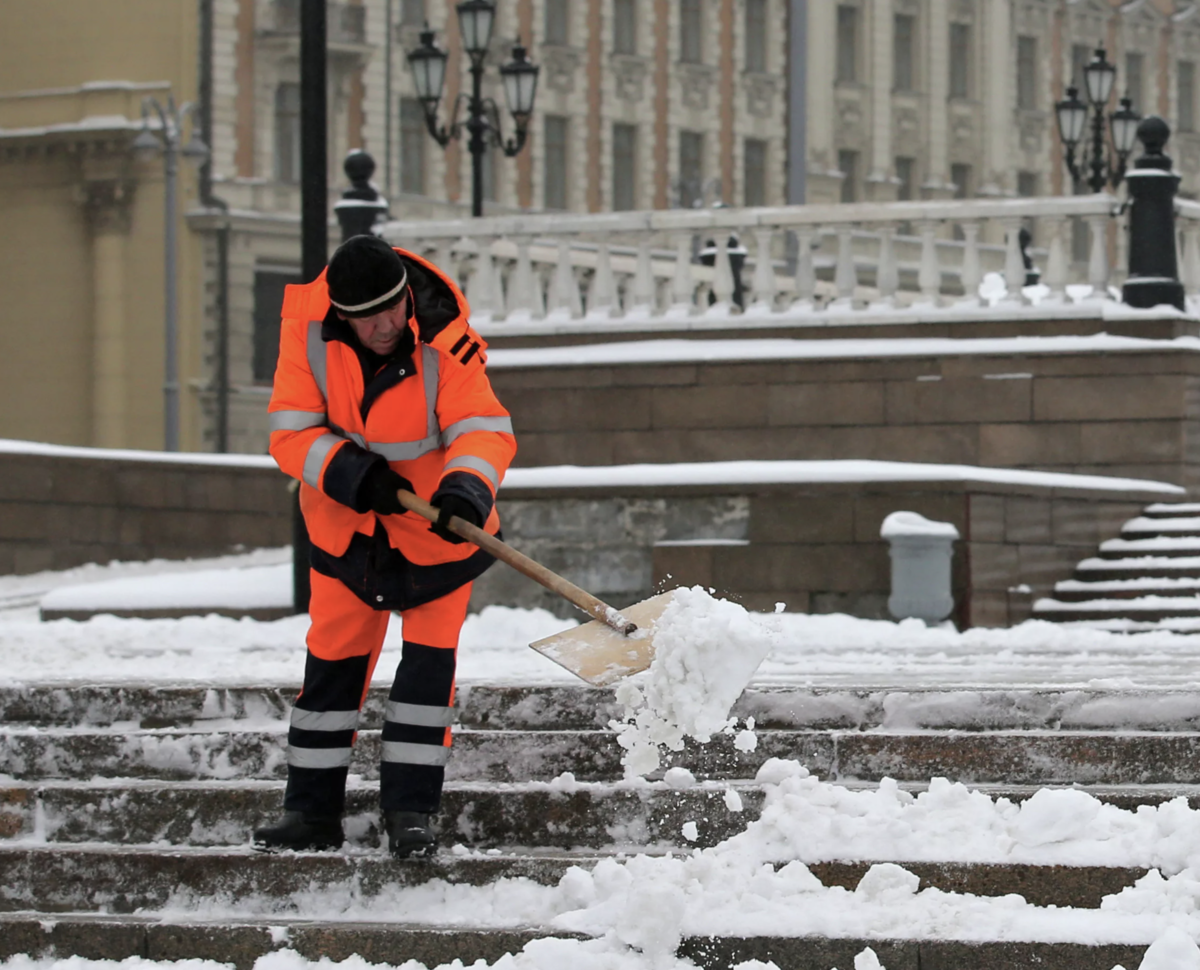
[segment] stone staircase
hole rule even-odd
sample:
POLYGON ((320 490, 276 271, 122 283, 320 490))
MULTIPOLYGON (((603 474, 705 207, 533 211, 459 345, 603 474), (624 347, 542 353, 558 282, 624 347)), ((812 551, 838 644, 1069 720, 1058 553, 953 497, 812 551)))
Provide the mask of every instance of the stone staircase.
MULTIPOLYGON (((754 772, 769 757, 798 758, 820 776, 858 787, 890 776, 914 792, 939 775, 1020 801, 1044 785, 1081 785, 1101 799, 1128 808, 1183 795, 1200 805, 1200 692, 982 689, 977 691, 778 688, 746 693, 734 713, 755 718, 759 749, 747 755, 725 737, 676 757, 700 782, 691 788, 621 784, 620 748, 605 725, 617 712, 611 693, 580 687, 464 687, 440 830, 443 849, 430 863, 393 863, 382 849, 375 808, 378 730, 360 732, 349 795, 347 847, 338 853, 261 855, 248 848, 249 828, 279 810, 283 786, 289 689, 128 687, 0 688, 0 959, 19 953, 98 958, 213 959, 247 968, 263 953, 287 946, 310 958, 358 955, 376 963, 493 961, 554 930, 441 926, 394 917, 389 892, 435 880, 476 886, 515 876, 552 886, 571 865, 588 866, 612 854, 711 845, 742 830, 762 803, 754 772), (355 919, 318 919, 295 904, 317 892, 352 903, 355 919), (722 798, 728 785, 739 790, 745 811, 733 814, 722 798), (698 823, 694 843, 680 835, 685 821, 698 823)), ((888 969, 1038 967, 1104 970, 1137 966, 1144 947, 779 937, 685 939, 680 952, 707 968, 727 968, 749 959, 772 960, 781 968, 852 966, 854 955, 870 944, 888 969)), ((1091 907, 1145 875, 1146 869, 904 862, 924 886, 991 896, 1018 892, 1032 904, 1091 907)), ((809 866, 824 884, 853 888, 872 862, 827 859, 809 866)), ((371 692, 364 723, 381 724, 384 695, 371 692)))
POLYGON ((1135 631, 1162 629, 1189 632, 1200 631, 1200 503, 1161 503, 1148 506, 1141 515, 1124 523, 1119 537, 1101 543, 1097 556, 1080 561, 1072 579, 1056 583, 1053 596, 1039 600, 1033 605, 1034 618, 1104 629, 1135 631))

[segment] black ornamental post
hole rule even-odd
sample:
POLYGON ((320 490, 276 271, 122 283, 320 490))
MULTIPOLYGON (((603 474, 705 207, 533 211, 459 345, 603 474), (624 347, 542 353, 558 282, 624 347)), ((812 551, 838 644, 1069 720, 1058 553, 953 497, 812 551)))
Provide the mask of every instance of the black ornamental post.
POLYGON ((1184 311, 1184 289, 1178 274, 1174 207, 1180 176, 1172 171, 1172 160, 1162 151, 1170 135, 1170 127, 1161 117, 1152 116, 1140 121, 1136 134, 1146 150, 1126 176, 1130 200, 1128 277, 1122 289, 1122 301, 1130 306, 1145 309, 1166 304, 1184 311))

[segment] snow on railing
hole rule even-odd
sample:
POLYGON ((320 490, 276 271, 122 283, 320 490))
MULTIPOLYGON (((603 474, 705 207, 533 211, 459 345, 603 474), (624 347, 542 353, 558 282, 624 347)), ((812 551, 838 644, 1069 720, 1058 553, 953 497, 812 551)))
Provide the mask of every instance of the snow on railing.
MULTIPOLYGON (((1108 192, 1087 196, 651 211, 595 214, 517 215, 447 221, 389 222, 378 230, 387 240, 423 254, 464 284, 477 324, 629 324, 740 317, 764 322, 782 316, 916 309, 1017 308, 1036 301, 1039 307, 1108 301, 1124 274, 1110 266, 1110 244, 1121 258, 1126 248, 1122 226, 1110 237, 1109 227, 1120 215, 1120 201, 1108 192), (1030 293, 1026 254, 1041 272, 1038 291, 1030 293), (1032 246, 1022 250, 1021 228, 1030 230, 1032 246)), ((1179 203, 1187 292, 1200 292, 1200 203, 1179 203)))

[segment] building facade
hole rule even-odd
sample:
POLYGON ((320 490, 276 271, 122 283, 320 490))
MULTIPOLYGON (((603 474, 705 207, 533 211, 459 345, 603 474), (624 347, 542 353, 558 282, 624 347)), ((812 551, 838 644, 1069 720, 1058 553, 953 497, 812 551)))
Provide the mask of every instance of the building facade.
MULTIPOLYGON (((1053 105, 1101 42, 1119 71, 1116 95, 1128 92, 1140 112, 1162 114, 1175 130, 1171 145, 1186 195, 1200 195, 1200 134, 1196 114, 1200 19, 1196 2, 1154 0, 500 0, 484 90, 498 105, 504 137, 513 135, 497 71, 519 41, 542 70, 527 147, 514 159, 493 151, 483 167, 487 211, 603 211, 674 207, 1059 194, 1072 192, 1056 130, 1053 105)), ((201 120, 212 152, 208 169, 179 173, 178 295, 183 449, 262 452, 283 287, 299 275, 299 0, 129 0, 119 8, 77 0, 0 1, 0 211, 6 222, 0 271, 9 319, 0 339, 0 436, 115 447, 159 448, 163 441, 164 173, 162 159, 138 159, 131 150, 146 97, 194 102, 211 89, 201 120)), ((468 214, 472 160, 460 141, 442 149, 429 137, 405 61, 427 23, 450 55, 441 121, 470 82, 452 0, 359 0, 327 3, 331 204, 343 185, 340 163, 350 149, 366 148, 379 164, 374 179, 398 219, 459 217, 468 214)))
POLYGON ((1072 82, 1083 88, 1082 69, 1101 45, 1118 71, 1110 111, 1126 93, 1142 115, 1157 114, 1169 121, 1174 133, 1169 149, 1183 178, 1182 192, 1190 196, 1200 191, 1200 141, 1197 137, 1196 74, 1200 48, 1200 14, 1195 3, 1169 0, 841 0, 808 3, 807 202, 1056 195, 1073 192, 1056 126, 1055 105, 1072 82))

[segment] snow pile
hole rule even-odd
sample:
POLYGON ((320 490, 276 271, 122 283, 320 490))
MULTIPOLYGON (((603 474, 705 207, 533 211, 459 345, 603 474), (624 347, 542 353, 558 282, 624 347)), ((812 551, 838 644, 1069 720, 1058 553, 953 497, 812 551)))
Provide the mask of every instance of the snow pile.
MULTIPOLYGON (((660 765, 660 748, 681 751, 686 736, 705 744, 717 733, 732 730, 737 719, 728 717, 731 709, 778 638, 777 629, 769 626, 766 618, 750 614, 738 605, 715 598, 699 586, 678 589, 653 630, 655 654, 645 679, 624 681, 616 690, 617 701, 624 706, 623 720, 613 722, 618 742, 625 751, 622 760, 627 777, 644 775, 660 765)), ((739 745, 753 749, 753 742, 739 737, 739 745)))
POLYGON ((230 569, 215 569, 155 576, 126 577, 54 589, 42 598, 40 605, 43 610, 73 611, 232 608, 242 609, 289 608, 293 601, 293 567, 289 562, 275 565, 230 569))

